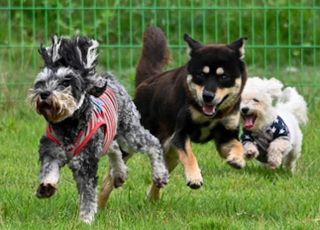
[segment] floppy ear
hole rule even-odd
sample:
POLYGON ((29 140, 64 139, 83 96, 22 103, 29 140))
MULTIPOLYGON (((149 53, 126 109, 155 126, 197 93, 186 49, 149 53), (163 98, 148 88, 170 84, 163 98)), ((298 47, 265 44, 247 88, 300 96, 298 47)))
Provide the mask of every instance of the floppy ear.
POLYGON ((232 49, 239 55, 239 59, 243 60, 245 56, 245 45, 248 38, 247 37, 243 37, 235 41, 228 45, 227 46, 232 49))
POLYGON ((86 82, 87 90, 86 88, 87 93, 94 96, 95 97, 100 97, 106 89, 107 85, 107 83, 106 79, 102 78, 101 76, 97 77, 91 76, 93 77, 89 77, 85 78, 86 82))
POLYGON ((191 54, 189 55, 192 55, 194 51, 195 51, 202 47, 203 45, 199 42, 190 37, 188 34, 184 34, 184 39, 187 43, 188 45, 191 50, 189 53, 191 54))

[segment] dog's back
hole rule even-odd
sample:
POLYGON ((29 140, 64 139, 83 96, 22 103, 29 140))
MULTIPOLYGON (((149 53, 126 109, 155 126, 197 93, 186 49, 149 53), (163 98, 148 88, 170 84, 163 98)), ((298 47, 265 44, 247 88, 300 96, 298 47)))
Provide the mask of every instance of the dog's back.
POLYGON ((307 104, 302 96, 298 93, 296 89, 292 87, 286 87, 283 91, 281 97, 279 98, 279 102, 277 105, 277 109, 287 111, 293 114, 296 119, 297 119, 299 124, 301 124, 305 125, 306 124, 308 120, 307 113, 307 104))
POLYGON ((141 57, 137 68, 136 75, 136 86, 138 86, 141 82, 150 77, 161 73, 164 66, 169 62, 170 52, 167 45, 166 38, 162 30, 156 27, 149 27, 144 34, 143 49, 141 57))

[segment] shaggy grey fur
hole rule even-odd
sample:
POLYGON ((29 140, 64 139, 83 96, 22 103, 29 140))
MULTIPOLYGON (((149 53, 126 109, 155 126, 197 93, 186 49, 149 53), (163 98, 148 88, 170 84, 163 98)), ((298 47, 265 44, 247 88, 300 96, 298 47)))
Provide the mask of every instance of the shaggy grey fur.
POLYGON ((116 96, 118 107, 118 120, 116 134, 108 154, 110 161, 111 176, 115 187, 121 186, 127 178, 127 168, 123 159, 123 150, 128 153, 127 158, 137 151, 146 153, 151 161, 153 176, 153 180, 159 187, 163 187, 168 181, 168 173, 164 163, 162 148, 158 140, 140 125, 140 116, 134 104, 125 89, 115 79, 111 74, 100 75, 96 74, 97 55, 96 50, 98 46, 97 41, 83 37, 69 38, 61 38, 54 36, 52 42, 52 46, 47 48, 41 47, 40 52, 45 62, 45 67, 39 74, 30 93, 31 102, 35 107, 38 113, 44 116, 52 128, 61 145, 56 143, 45 134, 41 139, 39 151, 41 164, 40 183, 37 193, 38 198, 49 198, 55 193, 59 179, 60 169, 66 165, 72 170, 80 196, 80 218, 87 223, 91 223, 97 211, 97 174, 99 158, 104 155, 103 149, 104 137, 104 129, 100 127, 83 149, 78 155, 74 155, 68 151, 68 147, 73 145, 80 131, 85 129, 91 117, 93 107, 92 96, 99 97, 107 88, 111 88, 116 96))

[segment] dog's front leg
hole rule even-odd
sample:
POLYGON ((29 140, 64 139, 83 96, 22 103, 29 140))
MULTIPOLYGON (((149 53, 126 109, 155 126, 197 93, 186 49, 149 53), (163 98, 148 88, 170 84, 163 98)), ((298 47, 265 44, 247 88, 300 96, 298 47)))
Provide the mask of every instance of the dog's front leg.
POLYGON ((267 157, 268 161, 267 166, 272 169, 276 169, 277 168, 281 165, 283 157, 287 155, 292 149, 292 145, 291 145, 289 140, 285 138, 281 138, 281 137, 272 141, 269 146, 267 153, 267 157))
POLYGON ((226 158, 227 163, 237 169, 240 169, 245 167, 244 152, 243 146, 239 140, 235 139, 232 139, 228 141, 223 143, 218 143, 218 150, 221 156, 225 158, 226 158))
POLYGON ((240 114, 237 110, 234 114, 230 115, 227 119, 223 120, 221 126, 218 126, 214 139, 219 153, 221 157, 225 158, 228 164, 237 169, 245 168, 245 152, 242 144, 239 140, 239 135, 240 131, 239 128, 240 114))
POLYGON ((80 198, 80 219, 86 223, 90 224, 94 219, 94 217, 97 211, 97 181, 98 159, 93 152, 85 151, 78 156, 73 158, 70 162, 70 168, 72 169, 74 177, 77 183, 77 187, 79 192, 80 198))
POLYGON ((174 144, 178 153, 180 162, 183 164, 186 178, 188 186, 193 189, 197 189, 201 187, 203 184, 203 179, 201 173, 201 171, 198 164, 197 159, 192 150, 192 145, 191 141, 189 137, 182 133, 176 133, 173 140, 173 144, 174 144))
POLYGON ((41 167, 39 178, 40 178, 40 184, 35 195, 39 198, 48 198, 52 196, 56 192, 59 179, 60 172, 60 168, 65 165, 67 159, 65 154, 63 150, 58 146, 45 137, 43 137, 40 142, 40 147, 39 151, 40 155, 41 167))
POLYGON ((245 154, 246 158, 251 159, 257 158, 259 154, 259 151, 256 144, 255 143, 250 141, 247 141, 243 143, 244 151, 245 149, 245 154))

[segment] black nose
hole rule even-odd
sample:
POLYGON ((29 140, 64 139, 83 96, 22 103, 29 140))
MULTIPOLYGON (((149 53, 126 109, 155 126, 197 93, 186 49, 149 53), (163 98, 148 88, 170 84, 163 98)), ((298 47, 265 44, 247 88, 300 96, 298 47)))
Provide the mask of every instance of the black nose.
POLYGON ((214 93, 206 90, 205 89, 202 96, 204 101, 204 102, 208 103, 212 102, 215 96, 214 93))
POLYGON ((51 93, 49 91, 45 91, 41 93, 40 92, 40 96, 42 100, 43 100, 47 99, 50 95, 51 93))
POLYGON ((247 114, 249 112, 249 108, 247 107, 243 107, 241 110, 243 114, 247 114))

